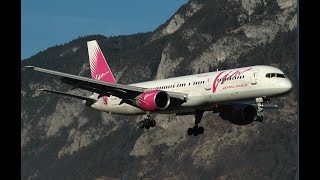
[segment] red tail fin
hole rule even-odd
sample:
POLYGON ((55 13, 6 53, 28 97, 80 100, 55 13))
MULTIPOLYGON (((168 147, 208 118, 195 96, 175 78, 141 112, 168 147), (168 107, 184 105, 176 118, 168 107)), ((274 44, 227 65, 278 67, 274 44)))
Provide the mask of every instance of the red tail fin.
POLYGON ((89 58, 91 73, 92 80, 93 79, 95 79, 111 83, 117 83, 111 71, 103 54, 96 40, 92 40, 94 41, 89 41, 87 42, 89 58))

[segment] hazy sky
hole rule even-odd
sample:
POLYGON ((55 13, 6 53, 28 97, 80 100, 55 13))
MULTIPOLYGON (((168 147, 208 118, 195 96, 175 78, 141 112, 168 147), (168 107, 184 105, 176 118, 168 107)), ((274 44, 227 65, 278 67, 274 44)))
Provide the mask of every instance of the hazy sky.
POLYGON ((171 17, 182 5, 187 3, 187 0, 91 0, 93 1, 84 0, 21 0, 22 5, 21 34, 21 59, 29 58, 29 57, 52 46, 66 43, 81 36, 100 34, 105 36, 124 35, 152 31, 171 17))

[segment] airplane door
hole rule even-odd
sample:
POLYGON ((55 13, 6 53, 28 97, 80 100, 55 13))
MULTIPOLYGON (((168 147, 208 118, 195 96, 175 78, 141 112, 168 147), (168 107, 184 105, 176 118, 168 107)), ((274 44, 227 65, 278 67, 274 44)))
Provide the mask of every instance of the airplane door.
POLYGON ((205 90, 207 91, 211 90, 212 83, 211 82, 211 78, 209 77, 208 76, 207 81, 205 84, 205 90))
POLYGON ((259 69, 258 69, 254 71, 251 83, 252 85, 256 85, 257 83, 259 71, 259 69))

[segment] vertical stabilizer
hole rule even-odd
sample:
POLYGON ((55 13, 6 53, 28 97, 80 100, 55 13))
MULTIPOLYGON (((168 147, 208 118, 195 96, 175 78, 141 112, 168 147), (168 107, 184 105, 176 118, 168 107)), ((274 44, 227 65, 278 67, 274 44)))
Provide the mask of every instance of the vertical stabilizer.
POLYGON ((111 71, 103 54, 96 40, 92 40, 94 41, 87 41, 89 60, 90 64, 91 74, 92 79, 95 79, 111 83, 116 83, 116 81, 111 71))

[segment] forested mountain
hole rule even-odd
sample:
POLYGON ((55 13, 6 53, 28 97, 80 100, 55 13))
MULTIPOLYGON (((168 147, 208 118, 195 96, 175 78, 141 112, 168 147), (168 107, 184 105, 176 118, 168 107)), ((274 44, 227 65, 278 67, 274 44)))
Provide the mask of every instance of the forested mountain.
POLYGON ((296 179, 297 158, 297 97, 296 74, 297 36, 297 3, 293 0, 190 0, 187 4, 183 5, 170 19, 152 32, 110 37, 99 35, 80 37, 67 43, 49 48, 21 62, 21 179, 185 179, 296 179), (37 91, 41 87, 84 95, 92 94, 83 90, 70 90, 70 86, 62 84, 57 77, 24 70, 24 66, 31 65, 82 76, 90 77, 88 55, 86 42, 93 39, 97 40, 118 82, 124 84, 204 72, 261 64, 274 66, 282 69, 293 83, 293 89, 288 95, 272 99, 272 103, 279 105, 279 110, 266 110, 264 115, 265 119, 262 123, 254 123, 244 126, 238 126, 223 120, 216 114, 206 111, 201 122, 206 132, 201 136, 188 136, 185 130, 193 124, 193 116, 153 115, 157 123, 156 128, 147 130, 138 128, 137 123, 144 116, 129 116, 111 115, 84 106, 80 100, 37 91))

